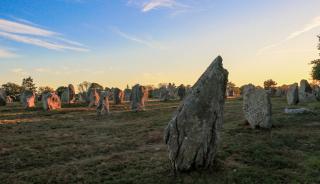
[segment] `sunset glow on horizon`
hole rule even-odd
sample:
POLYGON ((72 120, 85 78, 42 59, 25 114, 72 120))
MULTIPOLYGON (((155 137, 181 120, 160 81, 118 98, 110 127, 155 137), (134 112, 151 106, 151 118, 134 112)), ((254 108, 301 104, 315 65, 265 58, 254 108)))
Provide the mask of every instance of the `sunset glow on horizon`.
POLYGON ((298 82, 302 79, 310 79, 311 66, 309 62, 320 57, 317 47, 320 30, 320 1, 312 0, 308 1, 296 0, 272 0, 266 1, 246 0, 242 1, 232 0, 114 0, 107 1, 99 0, 18 0, 14 2, 10 0, 1 0, 0 8, 0 83, 13 82, 21 85, 22 78, 30 76, 34 79, 37 86, 50 86, 54 88, 64 85, 72 84, 76 85, 84 81, 95 82, 107 87, 116 87, 125 88, 127 84, 131 86, 137 83, 145 85, 156 85, 160 83, 193 84, 218 54, 224 59, 224 66, 229 72, 229 80, 239 86, 250 83, 262 86, 264 80, 273 79, 280 85, 298 82))

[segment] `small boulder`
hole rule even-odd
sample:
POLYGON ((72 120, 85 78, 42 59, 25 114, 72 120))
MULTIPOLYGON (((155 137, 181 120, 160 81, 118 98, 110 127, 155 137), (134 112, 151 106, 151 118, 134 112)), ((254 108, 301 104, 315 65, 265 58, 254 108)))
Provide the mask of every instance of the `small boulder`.
POLYGON ((254 86, 250 84, 244 87, 243 94, 243 111, 246 119, 252 128, 258 128, 256 127, 267 128, 271 128, 272 126, 271 118, 272 114, 271 110, 272 110, 270 95, 263 89, 258 89, 254 86))

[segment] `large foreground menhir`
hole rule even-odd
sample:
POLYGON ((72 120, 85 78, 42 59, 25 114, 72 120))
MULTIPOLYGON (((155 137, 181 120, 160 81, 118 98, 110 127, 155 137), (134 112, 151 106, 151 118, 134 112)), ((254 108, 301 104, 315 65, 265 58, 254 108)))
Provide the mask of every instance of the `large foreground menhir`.
POLYGON ((173 118, 169 123, 165 131, 165 143, 168 145, 169 155, 173 168, 177 171, 184 171, 196 168, 208 168, 212 166, 216 153, 219 140, 219 132, 223 122, 223 113, 226 87, 228 80, 228 71, 223 68, 222 59, 219 55, 212 63, 192 88, 192 91, 187 95, 185 99, 180 105, 176 113, 173 118))

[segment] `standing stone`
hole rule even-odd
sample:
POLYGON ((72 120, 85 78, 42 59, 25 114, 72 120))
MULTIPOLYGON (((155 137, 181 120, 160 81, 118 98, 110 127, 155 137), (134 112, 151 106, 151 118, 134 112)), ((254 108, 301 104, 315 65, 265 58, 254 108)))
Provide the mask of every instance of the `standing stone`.
POLYGON ((58 95, 54 93, 49 92, 47 93, 42 94, 42 99, 43 109, 46 111, 54 110, 56 109, 60 109, 61 107, 61 101, 58 95))
POLYGON ((315 95, 317 100, 320 101, 320 86, 315 86, 313 92, 314 90, 314 95, 315 95))
POLYGON ((89 107, 97 106, 99 102, 100 96, 96 88, 91 88, 93 89, 89 90, 90 94, 89 92, 89 102, 90 100, 89 104, 89 107))
POLYGON ((108 92, 101 92, 100 99, 99 97, 99 102, 96 109, 97 110, 97 114, 98 116, 101 115, 108 115, 109 113, 109 99, 108 92))
POLYGON ((122 104, 122 103, 124 99, 124 92, 118 88, 115 88, 113 91, 113 97, 114 95, 113 101, 114 99, 114 104, 122 104))
POLYGON ((314 94, 312 89, 307 80, 301 80, 299 90, 299 102, 305 103, 312 102, 316 101, 316 98, 314 94))
POLYGON ((272 112, 271 113, 272 108, 271 103, 270 96, 264 89, 260 89, 254 88, 256 87, 251 84, 244 86, 243 95, 243 111, 246 119, 252 128, 258 128, 256 127, 267 128, 271 128, 272 126, 271 120, 272 112))
POLYGON ((226 87, 228 79, 228 71, 223 68, 222 59, 219 55, 212 63, 202 75, 193 87, 191 91, 180 105, 172 120, 169 123, 165 130, 165 142, 168 146, 169 154, 169 159, 171 160, 172 166, 176 171, 184 171, 201 168, 208 168, 213 166, 220 137, 220 132, 223 122, 223 116, 225 96, 226 87))
POLYGON ((130 101, 131 93, 131 89, 126 89, 124 90, 124 94, 125 98, 124 96, 125 100, 126 101, 130 101))
POLYGON ((2 89, 0 89, 0 106, 6 106, 6 92, 2 89))
POLYGON ((62 103, 69 104, 74 103, 75 99, 75 90, 73 85, 71 84, 69 84, 67 88, 65 88, 61 95, 61 99, 62 103))
POLYGON ((298 85, 299 84, 295 83, 291 85, 290 85, 287 91, 287 101, 288 105, 295 105, 299 103, 299 94, 298 85))
POLYGON ((183 100, 186 94, 186 88, 182 83, 178 88, 178 95, 181 101, 182 100, 183 100))
POLYGON ((26 90, 21 94, 20 98, 21 104, 22 102, 23 107, 27 109, 27 108, 31 108, 35 107, 35 99, 36 97, 34 92, 32 91, 26 90))
POLYGON ((162 87, 158 90, 160 90, 159 98, 161 102, 163 102, 168 101, 170 97, 170 93, 167 87, 162 87))
POLYGON ((143 111, 145 107, 145 101, 147 101, 148 97, 148 92, 147 88, 138 84, 136 84, 136 85, 132 87, 131 100, 131 110, 136 111, 143 111))
POLYGON ((6 99, 6 103, 9 104, 13 103, 13 98, 9 96, 7 96, 6 99))

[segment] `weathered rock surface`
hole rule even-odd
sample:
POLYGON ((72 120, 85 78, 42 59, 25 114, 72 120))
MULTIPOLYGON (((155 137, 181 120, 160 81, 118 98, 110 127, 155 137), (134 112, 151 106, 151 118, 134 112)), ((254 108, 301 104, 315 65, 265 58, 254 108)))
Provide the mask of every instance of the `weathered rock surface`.
POLYGON ((159 100, 162 102, 168 101, 170 98, 170 93, 169 89, 165 87, 161 87, 159 90, 160 92, 159 96, 159 100))
POLYGON ((61 107, 61 101, 58 95, 54 93, 48 92, 50 93, 46 93, 42 94, 42 101, 43 109, 47 111, 58 109, 62 108, 61 107))
POLYGON ((201 168, 208 168, 212 166, 214 161, 217 150, 219 139, 220 129, 223 123, 223 116, 226 86, 228 79, 228 71, 223 68, 222 59, 219 55, 212 63, 202 75, 193 87, 191 91, 185 98, 178 108, 178 109, 166 128, 164 138, 165 136, 165 143, 168 145, 169 155, 173 168, 177 171, 184 171, 201 168))
POLYGON ((102 92, 99 99, 99 102, 96 109, 98 117, 100 115, 108 115, 109 113, 109 108, 110 110, 109 105, 108 92, 102 92))
POLYGON ((20 98, 21 104, 22 104, 24 108, 31 108, 35 107, 35 99, 36 97, 34 92, 27 90, 26 90, 21 94, 20 98))
POLYGON ((71 84, 70 83, 66 89, 65 89, 61 95, 61 99, 62 103, 69 104, 74 103, 75 99, 75 90, 73 85, 71 84))
POLYGON ((0 89, 0 106, 5 106, 6 104, 6 92, 4 90, 0 89))
POLYGON ((315 86, 313 92, 314 90, 314 95, 315 95, 317 100, 320 101, 320 86, 315 86))
POLYGON ((115 88, 113 92, 113 96, 114 104, 122 104, 124 99, 124 92, 118 88, 115 88))
POLYGON ((186 88, 183 84, 179 86, 178 89, 178 95, 181 101, 182 100, 183 100, 186 95, 186 88))
POLYGON ((97 106, 99 102, 100 96, 96 88, 92 88, 89 92, 89 107, 97 106))
POLYGON ((287 101, 288 105, 295 105, 299 103, 299 94, 298 85, 299 84, 295 83, 291 85, 290 85, 287 92, 287 101))
POLYGON ((130 99, 131 99, 131 110, 136 111, 141 111, 145 110, 145 101, 147 101, 148 97, 148 92, 147 88, 138 84, 136 84, 136 85, 132 87, 132 91, 130 99))
POLYGON ((315 96, 311 87, 307 80, 302 80, 300 81, 299 94, 299 102, 305 103, 312 102, 316 101, 316 96, 315 96))
POLYGON ((245 86, 243 92, 243 111, 246 119, 252 128, 258 128, 256 127, 267 128, 271 128, 272 126, 271 118, 272 114, 271 110, 272 110, 271 102, 269 94, 263 89, 258 89, 254 87, 255 86, 248 84, 250 85, 245 86))

